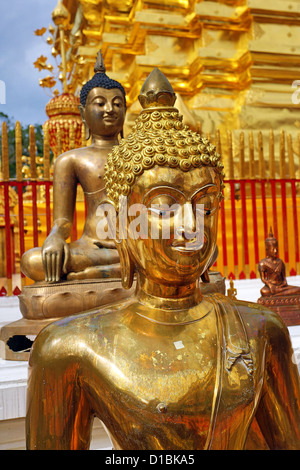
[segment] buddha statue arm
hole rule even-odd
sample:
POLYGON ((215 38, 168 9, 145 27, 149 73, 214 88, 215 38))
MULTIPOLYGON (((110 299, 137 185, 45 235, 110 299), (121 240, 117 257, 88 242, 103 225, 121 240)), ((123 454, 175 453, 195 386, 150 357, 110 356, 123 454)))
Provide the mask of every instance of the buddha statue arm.
POLYGON ((277 316, 270 314, 271 319, 267 327, 268 344, 266 350, 265 358, 266 364, 264 382, 262 390, 260 403, 256 415, 257 421, 270 449, 273 450, 300 450, 300 380, 297 366, 293 360, 293 352, 288 331, 281 319, 277 316))
POLYGON ((282 266, 282 286, 287 286, 286 273, 285 263, 283 262, 281 262, 282 266))
POLYGON ((266 286, 265 289, 269 288, 269 293, 273 294, 276 293, 276 286, 273 278, 268 276, 268 271, 267 267, 262 264, 259 264, 258 268, 260 275, 261 280, 265 285, 266 286))
POLYGON ((76 199, 77 179, 74 164, 74 160, 71 154, 67 153, 58 158, 55 163, 54 170, 53 193, 53 226, 42 247, 42 257, 46 281, 51 282, 60 280, 62 273, 67 273, 66 269, 70 254, 69 247, 65 240, 69 237, 72 228, 76 199))
POLYGON ((76 360, 71 352, 73 340, 62 343, 63 337, 51 335, 52 325, 50 329, 46 327, 47 333, 42 332, 36 340, 32 352, 29 363, 26 424, 26 446, 28 450, 88 450, 90 445, 91 431, 93 420, 93 415, 87 395, 81 386, 80 375, 80 360, 76 360))
POLYGON ((263 283, 264 282, 265 284, 265 278, 264 267, 262 263, 262 260, 258 265, 258 270, 260 277, 263 283))
POLYGON ((53 228, 56 227, 56 231, 65 239, 69 237, 72 226, 76 200, 76 194, 78 181, 76 173, 74 154, 67 153, 62 155, 56 160, 54 168, 53 191, 53 228))
POLYGON ((258 265, 258 269, 260 276, 261 280, 265 285, 266 286, 271 290, 271 286, 267 279, 265 269, 263 265, 261 264, 258 265))

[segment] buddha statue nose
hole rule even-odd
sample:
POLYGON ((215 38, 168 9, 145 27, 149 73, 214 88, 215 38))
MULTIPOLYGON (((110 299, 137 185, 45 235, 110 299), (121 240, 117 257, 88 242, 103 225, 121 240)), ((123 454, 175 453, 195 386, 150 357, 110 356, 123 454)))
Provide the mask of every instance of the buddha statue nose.
POLYGON ((187 240, 191 240, 195 238, 196 236, 196 220, 192 205, 193 204, 187 203, 184 206, 184 215, 183 213, 184 219, 184 236, 187 240))
POLYGON ((113 106, 111 102, 109 101, 108 100, 105 104, 104 109, 106 113, 112 113, 113 111, 113 106))
POLYGON ((176 236, 179 240, 186 241, 194 241, 197 237, 197 225, 195 216, 192 205, 193 204, 187 203, 182 206, 182 211, 180 215, 180 220, 181 224, 176 227, 176 236))

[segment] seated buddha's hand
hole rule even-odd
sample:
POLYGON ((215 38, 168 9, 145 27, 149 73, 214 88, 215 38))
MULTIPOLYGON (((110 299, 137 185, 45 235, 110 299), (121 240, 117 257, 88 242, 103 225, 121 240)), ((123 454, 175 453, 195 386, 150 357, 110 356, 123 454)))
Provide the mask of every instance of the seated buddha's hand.
POLYGON ((275 285, 271 284, 269 285, 271 293, 271 294, 275 294, 277 291, 277 287, 275 285))
POLYGON ((61 280, 62 274, 68 273, 66 268, 70 255, 70 251, 69 246, 65 240, 60 236, 56 234, 48 236, 43 245, 42 250, 42 256, 43 264, 45 275, 45 280, 48 282, 57 282, 61 280))

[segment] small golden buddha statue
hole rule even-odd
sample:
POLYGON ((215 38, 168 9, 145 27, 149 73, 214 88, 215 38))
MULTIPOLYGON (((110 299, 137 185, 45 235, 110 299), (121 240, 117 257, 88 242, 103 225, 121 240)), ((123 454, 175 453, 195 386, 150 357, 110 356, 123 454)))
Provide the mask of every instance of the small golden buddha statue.
POLYGON ((258 299, 258 303, 266 305, 268 307, 273 309, 282 316, 286 324, 290 326, 300 324, 300 287, 289 285, 286 278, 286 271, 284 262, 278 257, 278 241, 273 234, 272 229, 270 229, 269 236, 265 241, 266 257, 259 262, 258 268, 261 279, 264 285, 260 291, 262 296, 258 299))
POLYGON ((95 66, 95 76, 83 86, 80 96, 82 120, 85 124, 87 133, 86 138, 92 137, 92 144, 88 147, 67 151, 56 159, 54 167, 53 196, 53 226, 41 249, 34 248, 26 252, 21 259, 21 269, 26 276, 35 281, 57 282, 63 279, 83 279, 96 277, 101 278, 120 277, 119 259, 117 251, 113 243, 106 240, 99 240, 97 233, 97 225, 99 221, 97 209, 103 198, 104 190, 104 167, 108 153, 119 143, 119 136, 122 132, 124 123, 126 109, 125 92, 121 84, 111 79, 106 74, 100 51, 95 66), (70 243, 66 242, 71 232, 75 207, 77 187, 78 183, 82 186, 86 200, 87 212, 83 233, 80 239, 70 243))
POLYGON ((137 279, 136 293, 128 299, 53 323, 42 331, 34 343, 30 360, 26 429, 28 449, 88 449, 94 415, 102 421, 116 450, 168 450, 239 449, 250 448, 250 442, 276 449, 300 449, 300 383, 297 367, 292 361, 292 349, 287 329, 278 315, 262 306, 233 300, 221 294, 202 295, 198 281, 211 262, 216 247, 218 212, 223 186, 223 166, 214 146, 182 124, 181 117, 174 106, 175 96, 170 84, 158 69, 154 69, 144 84, 139 97, 143 108, 130 135, 109 155, 105 173, 107 195, 116 212, 116 225, 110 217, 111 230, 115 227, 115 241, 120 257, 122 280, 125 288, 130 288, 135 268, 137 279), (140 216, 138 230, 135 212, 138 208, 140 216), (168 237, 161 236, 169 230, 168 237))
POLYGON ((230 279, 230 286, 227 290, 227 296, 234 300, 237 300, 236 294, 237 296, 237 290, 234 286, 233 278, 231 276, 230 279))

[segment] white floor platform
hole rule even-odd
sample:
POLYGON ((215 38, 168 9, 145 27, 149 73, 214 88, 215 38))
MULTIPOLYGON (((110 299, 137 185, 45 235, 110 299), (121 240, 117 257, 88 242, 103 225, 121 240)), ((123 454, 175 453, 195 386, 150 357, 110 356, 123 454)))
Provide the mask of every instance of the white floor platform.
MULTIPOLYGON (((20 450, 25 449, 25 425, 27 374, 27 363, 19 361, 7 361, 0 358, 0 450, 20 450)), ((6 324, 19 319, 21 316, 18 306, 18 297, 0 297, 0 328, 6 324)), ((241 300, 256 302, 260 295, 259 291, 262 286, 261 280, 249 280, 235 281, 234 285, 238 291, 237 298, 241 300)), ((95 420, 93 431, 93 436, 91 449, 104 449, 111 448, 110 442, 99 420, 95 420)), ((300 326, 289 327, 292 343, 294 350, 294 357, 300 369, 300 326)), ((287 279, 289 284, 300 286, 300 276, 296 276, 287 279)))

